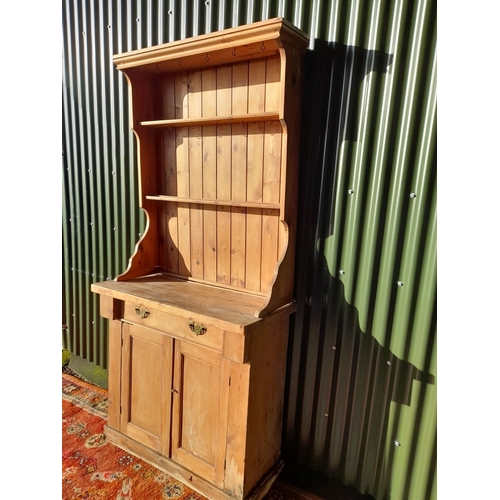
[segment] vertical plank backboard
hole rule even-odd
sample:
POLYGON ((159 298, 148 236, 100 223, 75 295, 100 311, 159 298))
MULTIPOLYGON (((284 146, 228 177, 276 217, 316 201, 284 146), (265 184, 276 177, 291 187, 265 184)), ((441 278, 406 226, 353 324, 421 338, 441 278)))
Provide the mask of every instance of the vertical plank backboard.
MULTIPOLYGON (((263 189, 263 202, 279 203, 281 172, 282 129, 280 122, 267 122, 265 125, 264 146, 263 189)), ((277 211, 265 209, 263 213, 262 244, 261 289, 266 292, 274 276, 278 256, 279 230, 279 215, 277 211)), ((266 86, 265 111, 279 110, 281 102, 281 84, 280 80, 281 66, 279 56, 266 59, 266 86)))
MULTIPOLYGON (((231 194, 231 125, 217 125, 217 198, 220 200, 230 200, 231 194)), ((231 211, 229 207, 222 206, 217 208, 217 281, 223 284, 230 284, 230 277, 231 273, 230 264, 231 234, 231 211)), ((231 66, 219 66, 217 70, 217 116, 231 115, 231 81, 232 77, 231 70, 231 66)))
MULTIPOLYGON (((247 137, 248 127, 246 123, 232 125, 232 165, 231 188, 231 199, 241 201, 246 200, 247 166, 247 137)), ((231 213, 231 285, 245 288, 246 275, 245 271, 246 229, 246 208, 233 207, 231 213)), ((232 115, 240 115, 248 113, 248 61, 233 64, 232 73, 232 115)))
POLYGON ((265 112, 281 111, 282 94, 281 79, 281 61, 279 56, 271 57, 266 59, 266 85, 265 108, 265 112))
MULTIPOLYGON (((217 160, 216 125, 203 126, 202 132, 203 148, 203 199, 214 200, 217 198, 217 160)), ((217 213, 214 207, 205 206, 203 212, 203 248, 204 252, 203 259, 203 263, 204 279, 213 282, 217 282, 217 262, 216 258, 217 240, 217 213)), ((217 76, 215 68, 202 70, 202 115, 205 117, 211 117, 216 116, 217 110, 217 94, 216 90, 217 76)))
MULTIPOLYGON (((257 202, 263 202, 263 169, 264 137, 265 124, 261 122, 248 124, 247 186, 246 197, 248 201, 257 202)), ((248 209, 246 235, 247 244, 246 255, 246 287, 251 290, 261 291, 262 230, 262 209, 248 209)), ((262 59, 254 61, 249 61, 248 113, 263 113, 265 109, 266 59, 262 59)))
MULTIPOLYGON (((188 146, 189 136, 189 127, 181 127, 176 129, 176 161, 177 183, 177 196, 185 198, 189 197, 189 150, 188 146)), ((190 233, 190 209, 188 204, 178 204, 178 233, 179 237, 178 241, 179 257, 179 274, 187 276, 191 276, 191 254, 190 233)), ((176 73, 175 84, 175 96, 176 118, 188 118, 187 72, 176 73)))
MULTIPOLYGON (((189 158, 189 197, 200 199, 203 195, 202 142, 202 127, 198 125, 189 127, 189 138, 188 142, 189 158)), ((191 204, 190 210, 191 276, 196 278, 203 279, 204 275, 203 270, 203 216, 202 206, 191 204)), ((200 118, 202 115, 202 76, 201 71, 192 71, 188 73, 188 108, 189 118, 200 118)))
MULTIPOLYGON (((240 202, 280 203, 283 135, 280 122, 258 122, 186 126, 158 129, 158 142, 162 167, 157 182, 158 193, 185 198, 240 202)), ((160 246, 160 266, 171 273, 267 293, 280 253, 279 209, 268 209, 203 205, 168 201, 162 203, 159 232, 163 237, 160 246)), ((281 59, 276 55, 254 60, 233 63, 202 70, 178 71, 158 77, 162 97, 160 119, 178 119, 253 114, 281 110, 281 59)))
MULTIPOLYGON (((166 263, 160 262, 169 272, 178 273, 179 269, 178 236, 178 230, 177 226, 178 216, 178 211, 177 204, 169 202, 164 205, 164 219, 160 218, 162 226, 159 233, 163 235, 163 240, 165 243, 165 252, 159 252, 161 260, 165 254, 166 263)), ((162 154, 163 152, 161 172, 165 183, 160 184, 162 190, 159 192, 173 196, 177 195, 177 177, 176 166, 175 133, 173 129, 160 129, 158 133, 162 136, 163 143, 162 154)), ((175 105, 176 107, 174 76, 171 74, 166 74, 161 80, 162 94, 162 118, 168 119, 176 116, 175 105)))

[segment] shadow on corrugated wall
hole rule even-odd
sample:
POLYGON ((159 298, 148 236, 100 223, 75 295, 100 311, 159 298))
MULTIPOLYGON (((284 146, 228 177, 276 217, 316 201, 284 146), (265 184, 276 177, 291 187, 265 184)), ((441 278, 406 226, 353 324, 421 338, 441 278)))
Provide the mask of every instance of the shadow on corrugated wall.
MULTIPOLYGON (((338 259, 328 259, 329 252, 325 248, 334 233, 345 234, 346 217, 335 217, 335 209, 345 214, 347 199, 355 193, 347 186, 339 186, 339 156, 346 141, 357 142, 361 81, 372 71, 385 73, 394 58, 391 54, 316 40, 314 51, 307 52, 306 61, 300 184, 296 276, 296 294, 298 309, 293 322, 290 341, 284 435, 284 452, 286 461, 306 464, 378 498, 391 498, 394 465, 401 447, 413 448, 409 461, 410 471, 415 464, 415 451, 427 388, 435 385, 435 375, 430 372, 436 325, 435 304, 424 364, 420 368, 396 355, 371 335, 370 320, 365 331, 360 327, 358 310, 346 300, 344 283, 335 276, 345 274, 338 259), (397 423, 401 415, 401 404, 416 411, 417 426, 413 435, 413 443, 400 440, 397 423), (416 396, 412 390, 414 380, 422 385, 416 396), (348 193, 343 201, 335 198, 339 190, 348 193)), ((425 484, 420 485, 419 498, 430 499, 435 479, 436 442, 434 438, 431 463, 426 464, 429 473, 425 484)), ((370 308, 373 315, 379 269, 374 269, 370 308)), ((409 473, 400 487, 404 498, 409 498, 412 480, 409 473)), ((375 267, 380 265, 382 250, 382 231, 373 256, 375 267)), ((396 293, 389 298, 389 316, 394 317, 396 293)), ((396 260, 400 260, 403 250, 403 236, 399 241, 396 260)), ((391 172, 382 181, 388 193, 391 172)), ((385 202, 380 210, 385 213, 388 208, 385 202)), ((347 245, 340 241, 337 246, 347 245)))

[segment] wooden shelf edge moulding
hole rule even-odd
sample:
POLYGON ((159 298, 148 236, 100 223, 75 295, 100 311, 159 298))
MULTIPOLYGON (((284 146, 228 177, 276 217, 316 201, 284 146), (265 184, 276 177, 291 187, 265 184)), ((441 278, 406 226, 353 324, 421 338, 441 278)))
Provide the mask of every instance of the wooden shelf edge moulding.
POLYGON ((213 66, 219 58, 210 56, 222 52, 225 59, 227 51, 234 59, 260 57, 268 53, 278 51, 286 42, 303 50, 309 45, 309 38, 305 34, 283 18, 276 18, 194 37, 163 44, 153 47, 140 49, 113 56, 113 61, 119 70, 140 66, 152 72, 158 72, 197 66, 213 66))
POLYGON ((187 127, 191 127, 209 125, 219 125, 245 123, 249 123, 265 121, 278 121, 280 118, 279 114, 274 112, 265 112, 267 113, 252 114, 225 116, 221 116, 206 118, 202 117, 198 118, 180 119, 158 120, 146 121, 140 122, 140 125, 146 127, 164 128, 187 127))

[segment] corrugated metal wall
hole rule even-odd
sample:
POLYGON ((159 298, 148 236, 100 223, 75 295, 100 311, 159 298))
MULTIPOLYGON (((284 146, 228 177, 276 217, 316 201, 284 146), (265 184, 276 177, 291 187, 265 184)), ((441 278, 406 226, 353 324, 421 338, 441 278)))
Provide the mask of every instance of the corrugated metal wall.
POLYGON ((114 68, 110 57, 114 54, 278 16, 285 17, 312 37, 308 53, 301 150, 300 213, 297 249, 296 290, 298 310, 293 319, 290 345, 283 445, 286 461, 301 463, 380 499, 436 499, 436 1, 264 1, 172 1, 168 0, 63 1, 63 258, 63 344, 76 354, 99 365, 106 366, 106 324, 99 318, 97 300, 90 292, 91 282, 109 279, 122 272, 145 223, 137 207, 134 139, 129 126, 126 80, 114 68))

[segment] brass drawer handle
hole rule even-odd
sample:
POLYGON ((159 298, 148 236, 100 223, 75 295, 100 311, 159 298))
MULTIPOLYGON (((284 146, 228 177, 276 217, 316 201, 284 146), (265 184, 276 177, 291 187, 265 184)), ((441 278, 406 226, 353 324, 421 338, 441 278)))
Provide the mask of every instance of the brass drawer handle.
POLYGON ((207 329, 203 324, 198 324, 194 321, 189 322, 189 326, 192 332, 196 334, 198 336, 203 335, 206 333, 207 329))
POLYGON ((140 306, 139 306, 135 308, 136 315, 143 319, 147 318, 150 314, 150 312, 147 308, 140 306))

